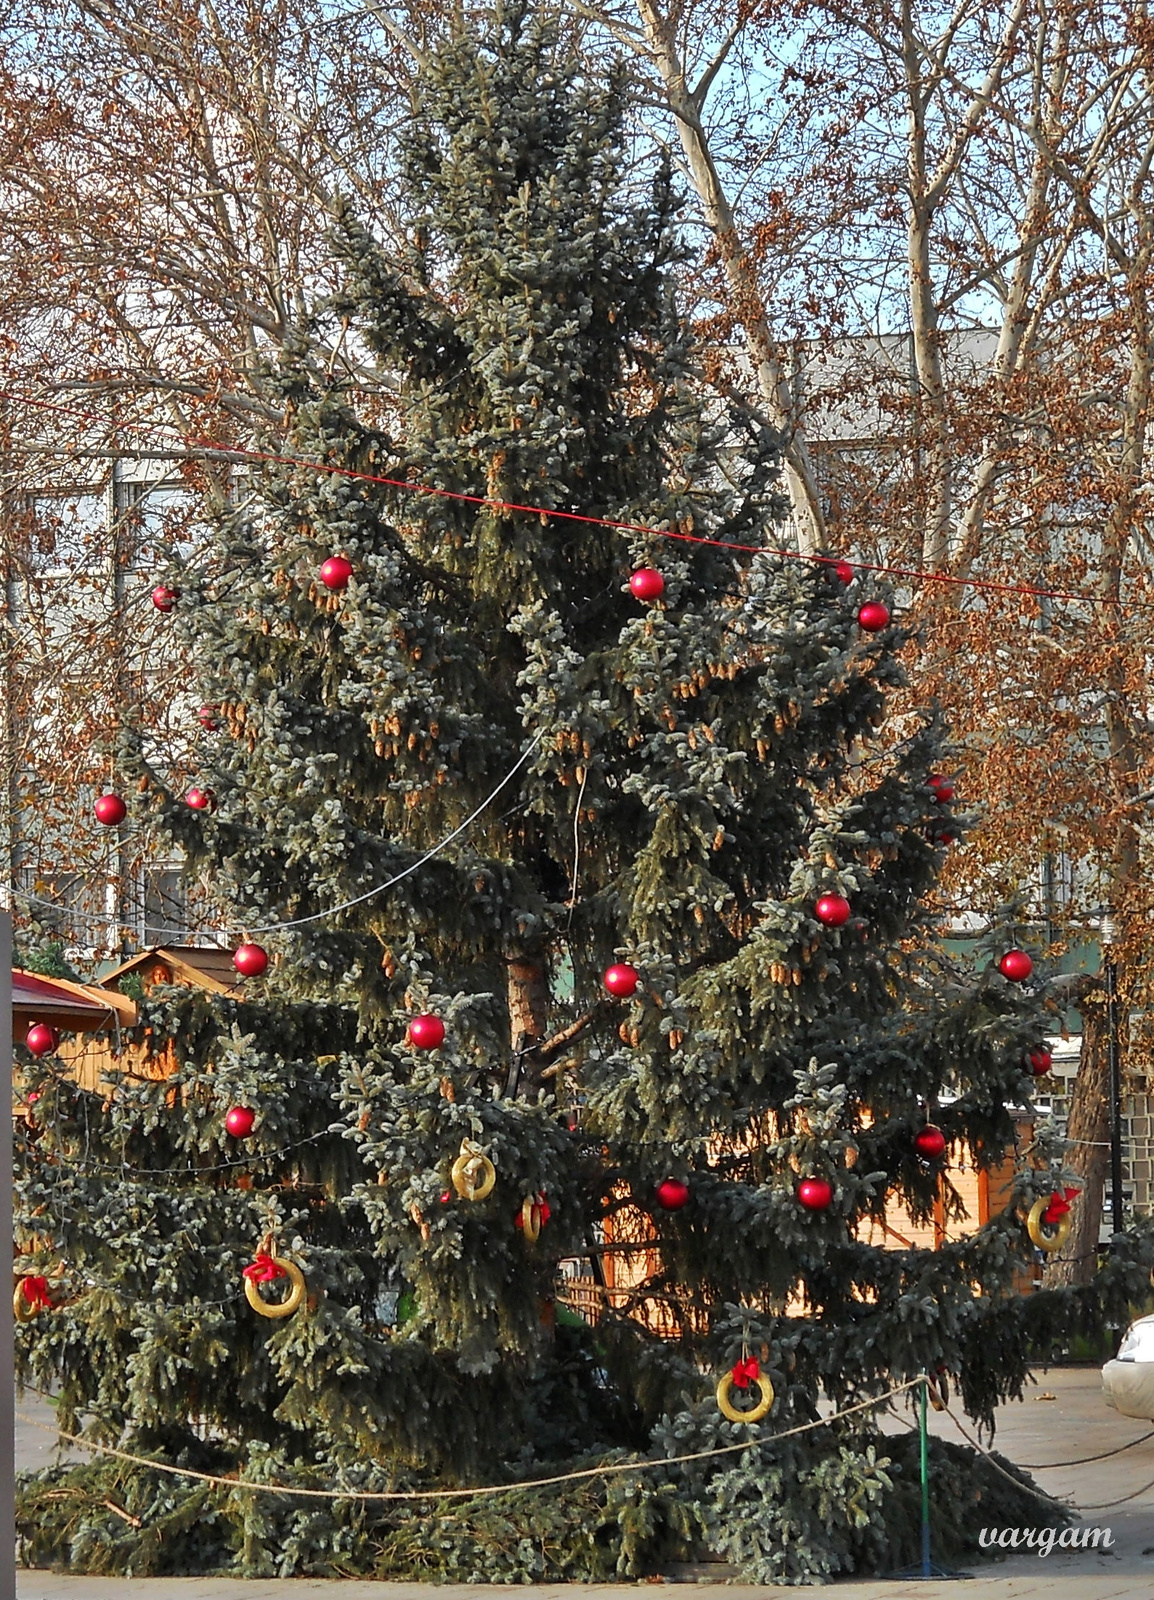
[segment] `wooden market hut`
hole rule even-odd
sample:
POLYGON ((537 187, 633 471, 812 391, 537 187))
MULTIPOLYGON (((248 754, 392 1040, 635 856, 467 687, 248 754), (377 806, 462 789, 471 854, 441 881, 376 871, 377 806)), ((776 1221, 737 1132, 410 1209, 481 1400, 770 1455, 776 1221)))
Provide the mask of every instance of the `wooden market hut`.
MULTIPOLYGON (((863 1242, 891 1249, 937 1249, 984 1226, 1007 1205, 1013 1188, 1017 1164, 1013 1147, 992 1168, 981 1170, 948 1152, 931 1221, 915 1223, 895 1194, 888 1196, 884 1222, 866 1221, 859 1234, 863 1242), (947 1223, 941 1195, 946 1182, 956 1191, 965 1209, 964 1219, 947 1223)), ((648 1243, 656 1236, 646 1211, 630 1205, 604 1224, 604 1243, 608 1247, 600 1259, 603 1282, 579 1274, 567 1278, 561 1298, 586 1321, 595 1323, 607 1305, 624 1310, 658 1333, 672 1332, 674 1317, 668 1308, 652 1300, 636 1300, 632 1292, 660 1268, 658 1249, 648 1243)), ((1023 1116, 1016 1119, 1016 1146, 1023 1149, 1032 1139, 1033 1127, 1023 1116)), ((1040 1284, 1040 1267, 1019 1275, 1017 1288, 1023 1292, 1040 1284)), ((801 1303, 787 1307, 789 1314, 802 1315, 801 1303)))
MULTIPOLYGON (((58 1055, 66 1061, 75 1052, 90 1048, 107 1055, 120 1046, 126 1031, 136 1026, 138 1013, 135 1001, 119 992, 109 992, 100 986, 11 969, 13 1039, 23 1041, 30 1027, 40 1024, 53 1028, 61 1037, 58 1055)), ((12 1117, 29 1121, 32 1111, 25 1097, 21 1073, 18 1068, 13 1073, 12 1117)))
POLYGON ((118 993, 111 994, 98 985, 90 985, 60 978, 50 978, 20 969, 12 969, 12 1011, 14 1039, 22 1040, 31 1026, 42 1023, 62 1033, 92 1033, 132 1026, 136 1020, 136 1005, 131 999, 118 993))
MULTIPOLYGON (((127 999, 121 987, 125 979, 134 979, 145 997, 152 989, 172 985, 239 997, 242 991, 228 950, 213 946, 173 946, 153 946, 124 961, 101 978, 95 990, 124 1003, 127 999)), ((93 1091, 113 1073, 128 1073, 155 1080, 167 1079, 178 1066, 171 1042, 161 1051, 151 1052, 147 1036, 136 1030, 128 1035, 88 1035, 64 1042, 59 1052, 82 1087, 93 1091)), ((136 1002, 128 1001, 133 1008, 135 1022, 136 1002)))

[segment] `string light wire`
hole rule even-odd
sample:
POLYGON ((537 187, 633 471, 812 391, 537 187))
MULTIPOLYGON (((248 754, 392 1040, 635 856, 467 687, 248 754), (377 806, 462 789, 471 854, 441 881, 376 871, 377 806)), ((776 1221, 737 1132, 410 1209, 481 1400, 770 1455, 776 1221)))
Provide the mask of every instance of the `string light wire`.
MULTIPOLYGON (((808 554, 786 548, 757 546, 643 524, 498 499, 278 453, 257 451, 196 435, 184 434, 167 424, 140 422, 122 426, 120 431, 161 434, 194 448, 236 459, 301 468, 424 495, 439 497, 482 507, 575 522, 742 553, 764 554, 836 568, 845 558, 808 554)), ((974 578, 897 565, 844 560, 855 571, 1043 598, 1121 606, 1121 598, 974 578)), ((246 933, 261 933, 306 926, 339 914, 375 897, 416 871, 463 832, 513 776, 543 735, 539 734, 513 770, 469 819, 437 846, 389 880, 341 904, 304 917, 248 926, 246 933)), ((100 414, 0 388, 0 399, 90 423, 107 422, 100 414)), ((10 885, 9 892, 26 903, 64 912, 71 918, 99 925, 111 921, 107 914, 75 910, 10 885)), ((212 929, 181 929, 180 937, 196 937, 212 929)), ((1154 605, 1130 601, 1131 608, 1154 609, 1154 605)))
MULTIPOLYGON (((929 569, 802 552, 795 549, 746 544, 668 528, 506 500, 367 472, 359 469, 268 451, 261 451, 194 434, 185 434, 165 423, 138 422, 116 425, 119 432, 161 435, 217 458, 291 467, 491 509, 577 523, 740 553, 766 555, 833 568, 844 562, 857 572, 1038 599, 1060 600, 1119 609, 1154 611, 1154 603, 1077 591, 934 571, 929 569)), ((0 399, 89 422, 106 424, 110 418, 9 390, 0 389, 0 399)))
POLYGON ((544 738, 546 730, 542 729, 534 737, 513 766, 490 793, 461 824, 407 867, 383 883, 334 907, 299 918, 247 927, 248 932, 272 932, 280 929, 302 927, 341 913, 365 902, 405 879, 440 853, 470 827, 525 764, 544 738))
MULTIPOLYGON (((242 930, 245 936, 301 927, 338 915, 377 896, 405 879, 443 851, 471 826, 529 759, 548 731, 542 728, 532 739, 514 765, 470 815, 451 832, 400 872, 363 893, 324 910, 301 917, 262 924, 245 923, 242 930)), ((78 908, 75 912, 58 902, 49 901, 7 884, 6 892, 27 902, 45 906, 81 920, 106 924, 117 919, 106 913, 87 912, 78 908)), ((220 929, 206 929, 168 930, 166 937, 191 939, 220 929)))

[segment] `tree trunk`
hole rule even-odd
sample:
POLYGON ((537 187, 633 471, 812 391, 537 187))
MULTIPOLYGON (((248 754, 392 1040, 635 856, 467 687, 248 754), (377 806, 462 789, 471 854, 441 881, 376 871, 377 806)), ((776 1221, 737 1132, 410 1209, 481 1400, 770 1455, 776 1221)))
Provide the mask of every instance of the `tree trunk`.
POLYGON ((783 476, 791 504, 799 551, 809 554, 821 548, 827 539, 822 499, 801 427, 782 353, 771 330, 756 267, 740 241, 733 209, 723 186, 702 120, 699 99, 689 88, 671 17, 662 17, 652 0, 637 0, 653 63, 659 72, 678 131, 689 175, 700 202, 706 223, 713 233, 725 276, 733 315, 745 332, 761 399, 773 424, 783 437, 783 476))
MULTIPOLYGON (((1147 216, 1143 253, 1131 267, 1130 375, 1122 415, 1121 446, 1116 471, 1121 484, 1104 529, 1100 594, 1111 602, 1121 599, 1123 567, 1133 539, 1142 524, 1141 488, 1146 460, 1145 444, 1154 378, 1154 357, 1151 353, 1151 315, 1144 284, 1154 250, 1154 227, 1147 216)), ((1087 1175, 1083 1197, 1074 1208, 1071 1238, 1062 1254, 1074 1258, 1070 1263, 1056 1263, 1046 1273, 1046 1283, 1085 1282, 1094 1270, 1094 1261, 1078 1259, 1096 1249, 1105 1173, 1108 1167, 1109 1107, 1108 1059, 1103 991, 1097 982, 1089 988, 1080 1007, 1084 1018, 1083 1055, 1071 1100, 1069 1137, 1097 1141, 1099 1148, 1075 1151, 1074 1170, 1087 1175)), ((1134 732, 1133 694, 1127 682, 1124 663, 1115 648, 1107 654, 1104 676, 1107 692, 1105 723, 1109 753, 1108 769, 1116 795, 1133 795, 1142 766, 1134 732)), ((1114 824, 1108 902, 1124 931, 1134 923, 1131 905, 1141 870, 1139 838, 1132 811, 1121 809, 1114 824)), ((1115 645, 1121 625, 1110 609, 1097 623, 1108 645, 1115 645)), ((1119 1046, 1124 1049, 1129 1029, 1123 1024, 1119 1046)))
POLYGON ((921 560, 930 571, 940 571, 947 563, 952 502, 951 467, 940 330, 931 256, 931 228, 935 213, 926 166, 926 112, 928 92, 922 80, 921 47, 906 5, 902 9, 902 50, 909 107, 906 155, 910 201, 907 223, 907 269, 912 341, 916 376, 914 411, 920 479, 918 499, 923 513, 921 560))
POLYGON ((906 148, 909 207, 907 223, 907 264, 909 301, 917 386, 915 413, 921 470, 922 561, 930 571, 941 571, 947 564, 953 516, 954 462, 942 345, 941 309, 934 282, 934 226, 985 112, 997 94, 1013 55, 1026 10, 1026 0, 1018 0, 1005 20, 1002 35, 982 83, 949 134, 943 154, 930 174, 927 114, 945 74, 945 61, 962 12, 960 8, 933 48, 928 50, 911 0, 903 0, 900 9, 901 49, 908 103, 906 148))
POLYGON ((507 990, 510 1024, 511 1061, 506 1088, 506 1094, 534 1098, 542 1085, 541 1073, 543 1065, 533 1048, 546 1038, 548 992, 543 958, 523 953, 507 959, 507 990))
POLYGON ((1097 1270, 1096 1258, 1103 1207, 1104 1182, 1109 1166, 1109 1060, 1105 993, 1098 979, 1093 979, 1078 1003, 1083 1022, 1082 1051, 1070 1105, 1067 1133, 1073 1146, 1067 1161, 1083 1182, 1082 1194, 1071 1210, 1071 1233, 1063 1250, 1047 1262, 1044 1279, 1045 1288, 1067 1287, 1091 1282, 1097 1270))
MULTIPOLYGON (((1047 257, 1042 244, 1054 229, 1053 170, 1048 150, 1057 147, 1062 139, 1065 97, 1070 75, 1070 49, 1074 23, 1070 10, 1062 10, 1055 20, 1051 43, 1043 39, 1035 55, 1035 109, 1030 124, 1037 146, 1017 241, 1019 246, 1003 308, 998 348, 994 364, 991 409, 1013 413, 1007 397, 1011 380, 1036 357, 1040 330, 1061 283, 1061 269, 1075 236, 1068 224, 1060 243, 1051 243, 1047 257)), ((982 552, 984 515, 1004 465, 1004 444, 993 433, 984 448, 962 525, 957 573, 968 578, 982 552)))

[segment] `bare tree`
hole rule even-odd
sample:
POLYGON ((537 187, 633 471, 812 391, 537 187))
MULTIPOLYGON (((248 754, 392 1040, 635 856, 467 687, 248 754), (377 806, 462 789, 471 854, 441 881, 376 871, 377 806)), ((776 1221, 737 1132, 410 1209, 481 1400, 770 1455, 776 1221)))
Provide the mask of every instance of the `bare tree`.
POLYGON ((643 52, 659 79, 675 124, 687 168, 724 275, 725 288, 732 317, 744 332, 759 396, 769 418, 784 437, 784 478, 791 501, 800 548, 811 553, 826 541, 820 493, 806 446, 804 428, 791 391, 789 358, 772 330, 765 294, 748 247, 743 240, 734 209, 721 174, 703 115, 708 95, 744 27, 740 14, 726 31, 692 83, 679 40, 686 8, 676 3, 664 11, 652 0, 637 0, 644 36, 643 52))
MULTIPOLYGON (((244 0, 223 8, 201 3, 165 12, 127 0, 62 0, 9 21, 1 58, 6 325, 12 330, 5 381, 102 402, 101 416, 114 415, 118 434, 108 445, 123 456, 128 421, 163 418, 183 435, 275 425, 280 406, 265 377, 269 361, 328 285, 327 232, 336 195, 346 196, 383 239, 394 238, 398 224, 389 204, 393 133, 407 103, 407 57, 365 11, 338 17, 309 1, 272 7, 244 0)), ((353 355, 344 347, 328 356, 347 364, 353 355)))
POLYGON ((77 916, 98 944, 115 937, 140 866, 136 843, 124 829, 114 842, 89 824, 91 792, 106 778, 115 725, 126 716, 150 729, 179 776, 194 717, 164 643, 164 619, 148 601, 153 582, 187 540, 194 513, 219 507, 233 483, 230 448, 276 447, 284 413, 274 374, 277 352, 291 339, 309 338, 316 361, 371 389, 351 341, 322 339, 309 312, 332 285, 326 237, 338 199, 347 200, 388 245, 401 243, 391 201, 394 134, 409 105, 411 56, 370 10, 340 14, 310 0, 268 6, 255 0, 150 7, 133 0, 53 0, 13 10, 0 29, 0 421, 7 619, 4 754, 10 779, 6 821, 9 862, 46 901, 70 883, 77 916))
MULTIPOLYGON (((1078 944, 1106 904, 1120 917, 1123 995, 1145 1014, 1151 982, 1142 794, 1154 773, 1148 709, 1150 320, 1151 19, 1140 0, 767 0, 751 6, 625 0, 585 12, 633 50, 649 105, 662 107, 710 239, 716 272, 698 277, 700 329, 709 336, 740 336, 739 359, 715 358, 727 381, 751 387, 791 443, 789 489, 801 524, 811 486, 819 501, 808 539, 877 563, 920 569, 900 596, 920 632, 908 651, 914 672, 911 713, 936 696, 957 729, 967 797, 982 805, 982 828, 951 864, 948 879, 961 907, 988 907, 1043 875, 1069 878, 1060 899, 1039 894, 1057 947, 1078 944)), ((1101 1126, 1104 1036, 1092 984, 1072 1129, 1101 1126)), ((1088 1182, 1087 1215, 1101 1211, 1102 1142, 1080 1136, 1074 1162, 1088 1182)), ((1091 1253, 1068 1270, 1092 1272, 1091 1253)))

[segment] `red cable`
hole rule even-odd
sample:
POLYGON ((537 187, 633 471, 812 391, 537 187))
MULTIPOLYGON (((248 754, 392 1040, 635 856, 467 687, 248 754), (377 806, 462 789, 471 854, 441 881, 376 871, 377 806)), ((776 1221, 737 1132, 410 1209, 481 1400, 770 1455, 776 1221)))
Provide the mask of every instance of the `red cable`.
MULTIPOLYGON (((168 425, 144 422, 117 429, 121 432, 161 433, 191 447, 222 453, 243 460, 296 467, 494 509, 565 520, 715 548, 834 566, 843 561, 858 571, 992 591, 1118 607, 1125 603, 1118 598, 977 578, 831 556, 809 555, 795 550, 744 544, 585 514, 517 503, 374 474, 351 468, 237 446, 194 435, 183 434, 168 425)), ((90 422, 106 423, 108 419, 93 413, 0 389, 0 398, 90 422)), ((1127 601, 1127 610, 1153 610, 1154 603, 1127 601)))

